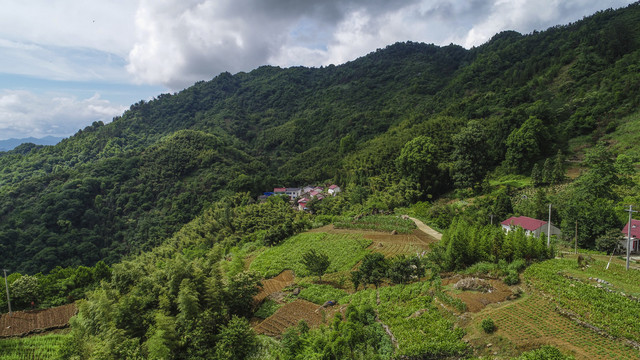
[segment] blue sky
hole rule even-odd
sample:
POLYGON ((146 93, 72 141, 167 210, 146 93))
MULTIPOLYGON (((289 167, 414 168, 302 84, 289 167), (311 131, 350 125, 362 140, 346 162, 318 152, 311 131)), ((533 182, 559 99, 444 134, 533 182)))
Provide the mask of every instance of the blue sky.
POLYGON ((395 42, 409 40, 443 45, 454 43, 468 48, 482 44, 497 32, 510 29, 525 33, 578 20, 599 10, 625 6, 632 1, 624 0, 374 0, 114 0, 106 2, 70 0, 0 0, 0 101, 0 139, 29 137, 68 136, 97 120, 108 122, 138 100, 148 100, 161 93, 178 91, 200 80, 209 80, 221 72, 249 71, 263 64, 283 66, 315 66, 344 63, 395 42))

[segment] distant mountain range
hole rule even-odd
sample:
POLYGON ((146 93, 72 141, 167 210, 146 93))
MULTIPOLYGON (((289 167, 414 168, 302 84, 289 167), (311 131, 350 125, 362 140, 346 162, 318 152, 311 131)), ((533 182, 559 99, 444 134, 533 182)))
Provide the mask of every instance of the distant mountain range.
POLYGON ((17 139, 13 138, 4 140, 0 140, 0 151, 9 151, 20 145, 24 143, 33 143, 37 145, 55 145, 61 141, 64 138, 62 137, 47 136, 43 138, 36 138, 32 137, 17 139))

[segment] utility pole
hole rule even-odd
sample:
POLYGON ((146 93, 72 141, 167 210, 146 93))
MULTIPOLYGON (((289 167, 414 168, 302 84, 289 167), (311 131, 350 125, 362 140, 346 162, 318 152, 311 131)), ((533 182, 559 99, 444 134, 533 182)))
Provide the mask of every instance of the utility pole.
POLYGON ((629 269, 630 261, 630 257, 631 237, 631 227, 632 213, 637 211, 632 210, 632 205, 629 205, 629 210, 625 210, 629 212, 628 231, 628 233, 626 257, 626 268, 627 272, 629 269))
POLYGON ((3 269, 5 282, 7 299, 9 314, 9 316, 12 316, 12 312, 10 302, 9 288, 8 287, 7 276, 6 272, 8 271, 7 269, 3 269))
POLYGON ((491 225, 493 225, 493 219, 495 215, 493 214, 488 215, 490 216, 491 221, 491 225))
POLYGON ((575 235, 574 240, 575 242, 574 247, 575 245, 574 253, 577 254, 577 245, 578 229, 578 222, 576 219, 575 230, 575 235))
POLYGON ((551 208, 552 204, 550 202, 549 205, 549 209, 548 224, 547 241, 547 245, 548 249, 550 247, 551 225, 551 208))

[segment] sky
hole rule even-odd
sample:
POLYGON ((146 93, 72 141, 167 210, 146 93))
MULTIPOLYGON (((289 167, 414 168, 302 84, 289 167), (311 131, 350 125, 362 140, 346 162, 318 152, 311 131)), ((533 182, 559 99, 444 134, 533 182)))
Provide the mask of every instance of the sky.
POLYGON ((399 41, 411 41, 447 45, 453 43, 469 48, 480 45, 502 30, 514 30, 524 34, 579 20, 600 10, 623 7, 632 2, 627 0, 435 0, 222 0, 0 0, 0 139, 53 136, 69 136, 96 121, 109 122, 139 100, 149 100, 160 94, 177 92, 201 80, 210 80, 222 72, 247 72, 261 65, 317 67, 332 64, 342 64, 399 41))

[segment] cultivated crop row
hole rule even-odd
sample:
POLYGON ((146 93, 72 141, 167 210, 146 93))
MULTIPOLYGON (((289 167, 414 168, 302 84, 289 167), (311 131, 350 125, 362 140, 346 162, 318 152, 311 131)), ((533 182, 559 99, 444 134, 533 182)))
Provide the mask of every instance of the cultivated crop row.
POLYGON ((293 270, 296 276, 305 276, 309 275, 308 271, 300 261, 302 255, 312 249, 318 252, 328 255, 330 263, 327 273, 351 270, 369 251, 365 249, 371 244, 371 240, 364 239, 361 235, 347 234, 307 233, 302 233, 288 239, 276 247, 271 247, 257 256, 250 265, 250 269, 259 272, 265 277, 272 277, 287 269, 293 270))
POLYGON ((534 294, 522 300, 498 309, 482 316, 478 321, 490 317, 497 326, 499 335, 504 336, 520 346, 525 347, 536 346, 540 344, 553 344, 563 349, 574 352, 578 358, 591 359, 637 359, 640 353, 622 343, 600 335, 589 329, 579 325, 555 311, 553 303, 545 299, 540 294, 534 294))
POLYGON ((533 265, 525 271, 524 276, 527 281, 543 292, 552 297, 559 307, 576 314, 580 319, 605 331, 615 337, 623 337, 636 342, 640 342, 640 321, 637 320, 640 313, 640 302, 630 299, 619 293, 608 291, 604 288, 566 276, 566 270, 577 266, 575 262, 565 259, 556 259, 533 265))

